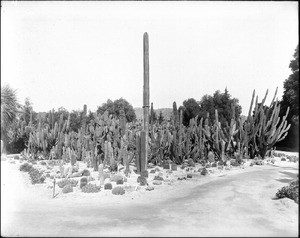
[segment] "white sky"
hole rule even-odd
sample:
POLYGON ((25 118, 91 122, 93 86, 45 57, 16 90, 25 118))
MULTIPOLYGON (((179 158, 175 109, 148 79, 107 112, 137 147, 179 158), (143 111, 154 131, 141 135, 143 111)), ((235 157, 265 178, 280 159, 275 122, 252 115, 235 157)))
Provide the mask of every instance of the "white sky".
POLYGON ((137 2, 1 2, 1 85, 8 83, 12 88, 17 89, 19 102, 24 104, 25 98, 29 97, 35 111, 48 111, 53 108, 56 110, 63 105, 67 110, 82 109, 84 103, 92 112, 109 98, 113 100, 123 97, 135 107, 142 107, 143 69, 143 32, 149 32, 150 78, 150 102, 154 103, 154 108, 172 107, 172 103, 176 100, 178 108, 186 98, 194 98, 199 101, 204 94, 212 95, 216 90, 224 91, 226 86, 232 96, 238 98, 243 109, 242 114, 247 114, 253 89, 255 88, 260 100, 269 88, 269 103, 278 85, 278 99, 282 97, 284 80, 291 74, 289 64, 298 42, 298 2, 137 2))

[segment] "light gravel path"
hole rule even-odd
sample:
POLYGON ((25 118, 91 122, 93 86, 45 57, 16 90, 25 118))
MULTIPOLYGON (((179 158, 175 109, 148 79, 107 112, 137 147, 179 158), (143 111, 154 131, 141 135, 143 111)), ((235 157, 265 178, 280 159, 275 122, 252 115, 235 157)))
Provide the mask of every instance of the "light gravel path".
POLYGON ((6 179, 1 188, 1 236, 8 236, 147 236, 267 236, 298 236, 298 205, 290 199, 274 200, 276 191, 297 176, 299 169, 295 166, 274 166, 270 165, 251 167, 238 174, 226 174, 217 176, 205 183, 184 188, 184 182, 180 185, 183 189, 179 190, 177 186, 173 191, 180 191, 156 200, 146 197, 140 201, 136 198, 123 204, 121 196, 111 203, 103 203, 99 200, 92 199, 90 204, 88 200, 80 204, 69 199, 64 203, 55 199, 51 200, 42 198, 35 187, 26 182, 27 174, 21 173, 17 169, 19 165, 12 165, 2 160, 1 165, 1 180, 6 179), (7 180, 10 175, 11 180, 7 180))

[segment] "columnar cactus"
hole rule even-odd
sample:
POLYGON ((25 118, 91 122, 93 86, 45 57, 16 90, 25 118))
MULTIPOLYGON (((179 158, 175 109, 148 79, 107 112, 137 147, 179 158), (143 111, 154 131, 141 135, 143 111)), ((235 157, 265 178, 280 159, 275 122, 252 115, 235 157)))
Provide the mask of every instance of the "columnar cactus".
POLYGON ((150 95, 149 88, 149 47, 148 36, 147 32, 145 32, 143 37, 144 55, 144 79, 143 100, 143 106, 144 114, 143 112, 144 120, 144 126, 143 128, 144 132, 141 132, 141 138, 142 146, 141 155, 145 157, 140 159, 142 159, 142 170, 147 168, 148 148, 148 144, 149 124, 149 99, 150 95), (144 134, 145 132, 145 136, 144 138, 144 134))

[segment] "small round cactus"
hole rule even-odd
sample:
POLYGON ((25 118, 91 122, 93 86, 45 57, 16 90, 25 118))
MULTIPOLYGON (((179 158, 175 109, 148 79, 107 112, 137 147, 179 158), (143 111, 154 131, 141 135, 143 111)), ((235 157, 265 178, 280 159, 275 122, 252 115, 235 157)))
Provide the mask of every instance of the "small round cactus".
POLYGON ((208 172, 206 168, 203 168, 201 172, 201 175, 207 175, 208 172))
POLYGON ((137 179, 137 182, 142 186, 143 186, 147 185, 147 181, 145 177, 141 176, 140 175, 137 179))
POLYGON ((142 170, 141 172, 141 176, 144 176, 142 177, 148 178, 148 171, 146 170, 142 170))
POLYGON ((107 190, 111 190, 112 188, 112 184, 111 183, 107 183, 104 185, 104 189, 107 190))
POLYGON ((113 189, 112 190, 112 194, 117 195, 121 195, 125 194, 125 192, 124 188, 123 188, 119 186, 118 186, 113 189))
POLYGON ((88 182, 86 177, 84 177, 80 179, 80 188, 81 188, 87 185, 88 182))

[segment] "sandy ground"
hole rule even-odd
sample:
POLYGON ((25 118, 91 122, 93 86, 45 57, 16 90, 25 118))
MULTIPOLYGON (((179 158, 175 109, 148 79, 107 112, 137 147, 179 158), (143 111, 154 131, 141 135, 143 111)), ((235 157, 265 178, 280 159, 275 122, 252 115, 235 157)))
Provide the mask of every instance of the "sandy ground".
MULTIPOLYGON (((180 181, 175 180, 175 177, 170 176, 168 181, 155 187, 154 191, 146 191, 144 187, 138 189, 121 196, 112 195, 111 191, 102 189, 99 193, 91 194, 82 193, 78 187, 74 189, 73 193, 65 194, 57 187, 58 196, 53 199, 51 186, 53 182, 48 178, 45 184, 31 185, 28 173, 19 172, 20 162, 10 163, 14 160, 9 159, 1 162, 1 236, 8 236, 148 236, 289 236, 298 236, 298 204, 287 198, 278 200, 274 199, 276 191, 297 177, 299 163, 281 161, 277 157, 274 165, 270 164, 250 167, 248 162, 243 168, 233 168, 229 170, 223 170, 211 169, 212 173, 206 176, 194 175, 192 179, 180 181)), ((137 176, 131 176, 127 184, 135 185, 137 176)), ((149 181, 151 185, 152 180, 150 175, 149 181)), ((96 172, 91 174, 96 178, 96 172)))

